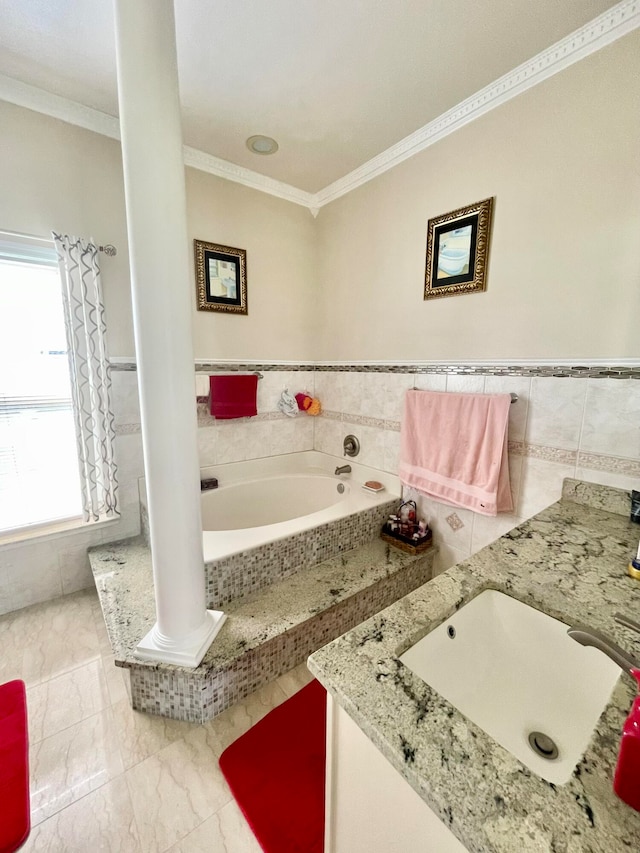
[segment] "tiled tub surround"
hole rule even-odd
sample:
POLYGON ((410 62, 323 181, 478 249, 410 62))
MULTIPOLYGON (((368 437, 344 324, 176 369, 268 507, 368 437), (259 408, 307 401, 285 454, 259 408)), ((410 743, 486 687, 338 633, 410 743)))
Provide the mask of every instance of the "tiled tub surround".
POLYGON ((341 553, 363 545, 377 535, 390 513, 399 503, 395 499, 370 508, 359 513, 262 546, 205 564, 207 607, 214 609, 224 608, 228 603, 248 596, 292 575, 309 566, 313 566, 341 553))
MULTIPOLYGON (((256 457, 313 449, 341 455, 339 443, 347 432, 355 432, 362 441, 361 461, 381 470, 397 472, 402 393, 409 387, 492 392, 517 392, 521 398, 511 409, 510 430, 511 446, 510 463, 516 508, 513 515, 491 519, 458 512, 462 526, 455 531, 448 520, 452 510, 434 502, 425 506, 439 543, 438 572, 460 561, 558 498, 563 477, 570 476, 623 488, 635 488, 640 480, 640 437, 637 414, 640 408, 640 366, 618 365, 614 360, 609 364, 454 364, 348 364, 334 365, 254 363, 199 363, 197 370, 259 370, 264 374, 258 385, 258 417, 225 423, 201 417, 198 438, 201 467, 256 457), (277 402, 284 386, 291 391, 307 390, 320 398, 326 411, 319 419, 303 415, 290 419, 277 411, 277 402)), ((37 539, 0 547, 0 614, 94 585, 85 550, 89 546, 134 535, 139 531, 138 479, 144 474, 135 364, 121 362, 112 364, 113 402, 117 429, 116 446, 122 517, 117 525, 74 531, 45 540, 37 539)))
MULTIPOLYGON (((515 511, 492 518, 453 508, 409 491, 404 496, 416 499, 434 530, 439 549, 435 572, 442 571, 469 556, 559 498, 564 477, 576 477, 625 489, 640 488, 640 369, 620 368, 618 378, 582 378, 582 373, 613 373, 613 369, 577 368, 537 368, 567 375, 522 375, 525 368, 491 367, 435 366, 433 372, 411 371, 407 367, 387 368, 316 369, 315 393, 323 402, 324 412, 315 422, 314 448, 324 452, 338 454, 344 434, 352 431, 361 440, 362 450, 359 459, 366 465, 395 473, 398 469, 402 407, 405 390, 415 387, 426 390, 483 393, 517 393, 519 400, 510 407, 509 434, 509 462, 515 511)), ((525 369, 534 374, 536 368, 530 366, 525 369)))
MULTIPOLYGON (((381 474, 353 461, 351 473, 338 476, 333 472, 344 460, 314 451, 307 451, 262 459, 216 466, 202 470, 202 477, 217 477, 220 486, 211 493, 203 493, 203 519, 211 512, 215 519, 215 504, 226 507, 225 494, 231 494, 228 505, 240 504, 231 530, 207 530, 203 531, 207 607, 218 610, 231 601, 250 595, 309 566, 315 565, 337 554, 357 547, 376 537, 390 512, 397 507, 400 490, 398 479, 387 473, 381 474), (277 508, 277 493, 290 481, 294 487, 299 476, 307 489, 312 489, 315 482, 324 490, 328 481, 333 503, 307 515, 303 510, 300 517, 288 518, 287 507, 277 508), (242 528, 243 507, 249 518, 252 512, 261 513, 260 505, 253 507, 254 493, 267 493, 273 483, 273 497, 261 498, 270 502, 269 514, 284 520, 256 527, 242 528), (374 477, 380 477, 387 489, 379 493, 365 492, 361 484, 374 477), (342 495, 337 492, 340 483, 347 489, 342 495), (243 498, 233 493, 237 488, 241 490, 243 498)), ((144 487, 142 482, 142 529, 148 540, 144 487)))
POLYGON ((585 753, 569 783, 558 787, 541 780, 398 661, 400 654, 486 588, 500 590, 569 624, 582 623, 605 632, 632 652, 638 636, 613 621, 614 612, 637 613, 640 607, 640 584, 626 575, 626 563, 637 545, 639 527, 628 522, 629 495, 614 495, 612 489, 569 481, 564 498, 476 554, 312 655, 308 666, 364 732, 436 814, 472 853, 537 853, 557 851, 568 853, 611 853, 640 849, 640 815, 618 800, 611 787, 622 726, 636 691, 628 674, 621 675, 585 753))
POLYGON ((141 538, 93 550, 90 555, 103 612, 117 664, 129 668, 132 704, 135 709, 178 719, 199 722, 208 720, 258 688, 304 661, 310 653, 431 578, 433 555, 430 551, 416 558, 394 549, 377 539, 271 585, 266 591, 226 608, 227 620, 199 667, 192 669, 163 664, 142 662, 133 654, 137 643, 155 621, 150 555, 141 538))

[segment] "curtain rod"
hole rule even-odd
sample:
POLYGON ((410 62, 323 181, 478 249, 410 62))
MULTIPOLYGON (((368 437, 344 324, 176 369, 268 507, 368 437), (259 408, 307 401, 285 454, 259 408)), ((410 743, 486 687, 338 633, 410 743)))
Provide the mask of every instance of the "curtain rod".
MULTIPOLYGON (((0 229, 0 235, 3 235, 25 239, 35 240, 35 241, 52 243, 51 238, 27 233, 13 231, 4 229, 0 229)), ((106 244, 97 246, 99 251, 113 257, 117 254, 117 248, 112 244, 106 244)))

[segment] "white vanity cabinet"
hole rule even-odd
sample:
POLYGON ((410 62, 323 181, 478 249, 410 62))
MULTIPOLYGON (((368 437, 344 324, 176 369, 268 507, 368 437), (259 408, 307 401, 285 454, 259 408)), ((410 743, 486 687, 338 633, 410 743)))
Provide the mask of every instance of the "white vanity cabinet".
POLYGON ((340 706, 327 693, 327 765, 325 831, 325 853, 466 853, 466 849, 402 777, 340 706))

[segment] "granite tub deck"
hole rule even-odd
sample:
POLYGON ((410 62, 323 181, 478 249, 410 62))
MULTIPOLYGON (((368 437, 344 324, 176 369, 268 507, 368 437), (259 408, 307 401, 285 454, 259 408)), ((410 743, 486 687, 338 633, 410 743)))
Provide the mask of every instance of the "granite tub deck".
POLYGON ((89 555, 116 664, 130 670, 132 706, 138 710, 195 722, 206 721, 306 659, 310 653, 431 579, 434 549, 414 558, 377 539, 306 569, 223 608, 228 618, 199 666, 194 669, 143 661, 134 655, 136 645, 156 621, 150 553, 142 538, 91 549, 89 555))
POLYGON ((640 637, 612 620, 617 610, 637 617, 640 612, 640 582, 626 576, 626 565, 637 547, 640 527, 629 522, 629 493, 566 480, 563 499, 482 550, 312 655, 307 665, 349 715, 471 853, 615 853, 640 850, 640 815, 614 796, 612 781, 621 731, 636 691, 629 675, 622 674, 570 783, 559 787, 543 781, 454 708, 398 660, 400 654, 486 588, 498 589, 566 623, 580 623, 604 631, 632 654, 640 653, 640 637))

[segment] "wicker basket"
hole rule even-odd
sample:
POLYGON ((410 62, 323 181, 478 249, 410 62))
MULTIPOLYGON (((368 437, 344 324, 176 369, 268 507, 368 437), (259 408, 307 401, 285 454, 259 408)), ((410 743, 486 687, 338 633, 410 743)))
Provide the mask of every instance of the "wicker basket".
POLYGON ((419 540, 414 544, 393 535, 383 530, 380 537, 385 541, 403 551, 412 555, 416 555, 422 553, 430 548, 433 543, 433 538, 431 532, 421 540, 419 540))

